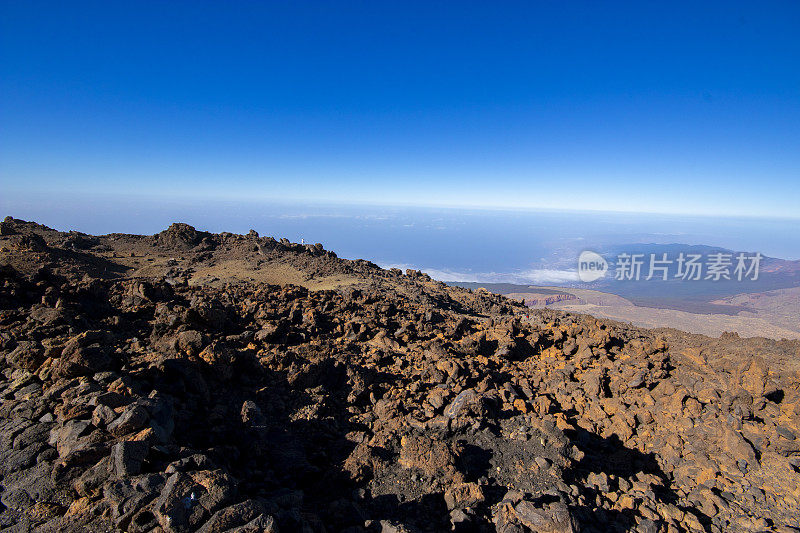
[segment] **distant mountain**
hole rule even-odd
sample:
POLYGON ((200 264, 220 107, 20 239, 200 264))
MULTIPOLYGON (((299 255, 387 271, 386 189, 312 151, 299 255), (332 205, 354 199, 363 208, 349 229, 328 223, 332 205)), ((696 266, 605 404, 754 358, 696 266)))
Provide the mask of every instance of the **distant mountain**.
POLYGON ((609 263, 609 272, 605 277, 594 282, 569 284, 573 287, 587 288, 620 295, 639 305, 652 305, 657 302, 660 307, 674 303, 676 309, 685 307, 680 303, 688 301, 702 302, 743 293, 761 292, 800 286, 800 261, 793 261, 765 256, 761 256, 757 278, 752 280, 753 274, 739 281, 734 274, 738 254, 743 253, 750 259, 757 251, 739 251, 703 245, 676 244, 638 244, 616 245, 595 251, 604 257, 609 263), (616 279, 617 269, 617 259, 623 254, 642 254, 643 263, 639 279, 616 279), (677 260, 682 252, 686 258, 690 254, 700 255, 703 269, 699 280, 676 278, 678 266, 677 260), (724 254, 730 257, 732 263, 728 270, 730 279, 707 279, 709 259, 716 254, 724 254), (668 278, 664 281, 657 270, 653 279, 647 280, 651 254, 658 260, 662 259, 664 253, 671 262, 668 266, 668 278))

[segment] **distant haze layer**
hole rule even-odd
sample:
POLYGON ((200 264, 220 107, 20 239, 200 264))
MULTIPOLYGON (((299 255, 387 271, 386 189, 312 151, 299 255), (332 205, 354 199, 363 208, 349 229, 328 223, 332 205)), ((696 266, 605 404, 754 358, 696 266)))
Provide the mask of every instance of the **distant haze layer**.
POLYGON ((461 281, 559 284, 574 280, 577 255, 584 250, 602 250, 635 243, 705 245, 754 252, 785 259, 800 259, 800 221, 788 219, 698 217, 583 211, 447 209, 380 206, 356 206, 267 202, 175 201, 136 197, 123 200, 98 196, 78 199, 28 196, 23 198, 10 196, 0 199, 0 214, 38 221, 60 230, 74 230, 97 234, 117 232, 151 234, 159 231, 176 221, 186 222, 204 230, 244 233, 253 228, 263 235, 288 238, 294 241, 321 242, 344 257, 368 259, 381 265, 425 270, 436 278, 461 281))

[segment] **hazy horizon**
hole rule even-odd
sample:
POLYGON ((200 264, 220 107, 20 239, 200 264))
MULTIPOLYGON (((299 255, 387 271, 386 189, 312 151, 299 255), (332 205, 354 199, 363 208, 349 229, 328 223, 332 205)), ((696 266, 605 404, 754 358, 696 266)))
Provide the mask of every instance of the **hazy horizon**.
POLYGON ((556 210, 513 210, 351 205, 329 203, 190 201, 128 199, 124 202, 96 195, 84 199, 85 209, 79 211, 69 208, 70 203, 33 198, 29 202, 0 200, 2 214, 35 221, 62 230, 74 230, 94 234, 123 233, 153 234, 166 229, 172 222, 186 222, 203 231, 245 233, 251 229, 276 238, 286 237, 293 241, 320 242, 344 258, 370 260, 385 268, 394 267, 421 269, 440 280, 556 284, 574 281, 577 255, 585 249, 594 250, 628 244, 675 244, 715 246, 740 251, 756 252, 783 259, 800 260, 800 233, 796 232, 797 220, 775 218, 687 216, 556 210))

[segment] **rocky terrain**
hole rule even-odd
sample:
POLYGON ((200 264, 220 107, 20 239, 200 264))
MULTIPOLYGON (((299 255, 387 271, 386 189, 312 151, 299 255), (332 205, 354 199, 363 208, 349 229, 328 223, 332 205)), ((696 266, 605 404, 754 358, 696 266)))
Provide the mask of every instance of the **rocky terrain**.
POLYGON ((7 218, 0 226, 0 531, 404 532, 445 531, 556 532, 587 531, 800 531, 800 341, 746 340, 729 333, 717 339, 670 330, 654 332, 583 315, 527 308, 492 293, 449 287, 415 271, 383 270, 366 261, 343 261, 319 245, 300 245, 257 235, 209 234, 179 223, 154 236, 64 234, 36 224, 7 218))
POLYGON ((545 287, 492 283, 487 284, 450 282, 454 285, 474 289, 482 287, 515 300, 519 300, 531 307, 547 307, 575 314, 589 314, 595 317, 625 322, 645 328, 669 328, 716 337, 725 332, 734 332, 743 337, 764 337, 777 340, 786 339, 800 340, 800 287, 753 293, 746 293, 707 302, 678 298, 667 299, 657 298, 636 303, 616 294, 588 289, 568 287, 545 287))
POLYGON ((532 291, 532 292, 504 294, 509 298, 522 301, 521 302, 529 307, 536 308, 551 306, 554 304, 562 302, 574 302, 578 300, 578 297, 572 294, 567 293, 555 294, 541 294, 532 291))

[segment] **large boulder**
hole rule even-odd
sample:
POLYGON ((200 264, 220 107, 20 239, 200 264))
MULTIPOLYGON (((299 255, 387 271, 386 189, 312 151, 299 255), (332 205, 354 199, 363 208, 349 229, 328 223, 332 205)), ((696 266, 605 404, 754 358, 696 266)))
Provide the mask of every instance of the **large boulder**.
POLYGON ((71 378, 78 377, 112 369, 113 365, 112 349, 113 337, 110 333, 102 331, 87 331, 72 338, 64 345, 60 356, 52 366, 52 375, 56 378, 71 378))

